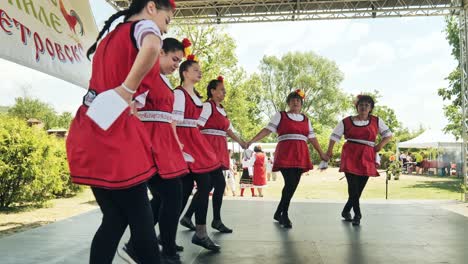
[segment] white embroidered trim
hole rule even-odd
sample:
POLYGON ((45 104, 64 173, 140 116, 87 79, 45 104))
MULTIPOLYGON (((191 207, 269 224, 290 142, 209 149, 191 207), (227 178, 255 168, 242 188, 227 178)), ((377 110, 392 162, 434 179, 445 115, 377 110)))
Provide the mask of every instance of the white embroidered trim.
POLYGON ((283 134, 285 135, 278 136, 278 141, 293 140, 300 140, 307 141, 308 138, 305 136, 301 134, 283 134))
POLYGON ((366 140, 354 139, 348 138, 347 141, 349 141, 363 144, 373 147, 375 146, 375 142, 367 141, 366 140))
POLYGON ((162 122, 171 123, 173 119, 171 113, 160 111, 140 111, 138 112, 138 116, 142 122, 162 122))
POLYGON ((198 120, 194 119, 185 119, 181 122, 176 124, 178 125, 176 126, 183 127, 191 127, 196 128, 197 126, 198 120))
POLYGON ((201 131, 202 135, 203 134, 219 136, 223 136, 226 137, 227 135, 228 134, 224 131, 215 129, 204 129, 202 130, 201 131))

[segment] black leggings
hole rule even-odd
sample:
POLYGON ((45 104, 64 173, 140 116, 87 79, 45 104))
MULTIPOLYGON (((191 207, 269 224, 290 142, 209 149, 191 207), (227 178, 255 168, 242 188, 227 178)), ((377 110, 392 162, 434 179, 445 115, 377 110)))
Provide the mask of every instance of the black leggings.
POLYGON ((345 212, 350 212, 352 207, 356 218, 361 218, 362 216, 360 208, 360 204, 359 200, 369 178, 369 176, 360 176, 349 173, 345 173, 348 184, 348 193, 349 197, 347 202, 343 210, 345 212))
POLYGON ((185 215, 190 217, 192 213, 188 216, 187 213, 195 212, 195 219, 196 225, 206 225, 206 221, 209 199, 209 194, 212 188, 211 177, 209 173, 201 174, 195 174, 191 173, 182 178, 183 190, 183 201, 182 208, 180 211, 181 214, 188 201, 188 199, 193 189, 193 185, 194 179, 197 184, 197 192, 193 197, 190 205, 185 215))
POLYGON ((276 212, 280 212, 287 215, 288 213, 290 202, 295 192, 300 181, 301 176, 303 172, 303 170, 298 168, 289 168, 285 169, 281 169, 281 172, 283 176, 285 184, 282 193, 281 199, 276 212))
POLYGON ((116 251, 120 240, 127 226, 130 226, 130 230, 132 235, 135 239, 134 249, 141 263, 160 263, 159 254, 156 235, 154 230, 153 215, 147 193, 147 185, 145 183, 127 189, 117 190, 111 190, 92 187, 92 191, 103 214, 102 222, 95 235, 91 244, 90 261, 91 264, 98 263, 112 263, 116 251))
MULTIPOLYGON (((148 181, 148 186, 153 196, 151 203, 153 214, 153 218, 155 226, 159 221, 159 227, 164 254, 172 256, 176 254, 176 236, 180 212, 182 205, 182 184, 180 178, 166 179, 162 179, 158 173, 148 181)), ((129 243, 132 247, 134 241, 131 236, 129 243)))
MULTIPOLYGON (((221 220, 221 210, 224 193, 226 186, 225 178, 223 174, 221 169, 220 169, 210 172, 211 180, 214 190, 212 198, 213 210, 213 220, 221 220)), ((196 209, 193 201, 185 214, 186 217, 191 218, 196 209)), ((196 197, 198 192, 193 196, 196 197)))

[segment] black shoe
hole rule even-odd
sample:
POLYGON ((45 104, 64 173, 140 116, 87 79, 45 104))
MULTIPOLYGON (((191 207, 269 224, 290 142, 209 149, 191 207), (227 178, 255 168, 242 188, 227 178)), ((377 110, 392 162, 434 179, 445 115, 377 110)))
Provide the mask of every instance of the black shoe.
POLYGON ((185 227, 191 230, 191 231, 195 231, 196 229, 196 228, 191 219, 184 216, 180 221, 180 224, 185 227))
POLYGON ((211 251, 218 252, 221 248, 220 246, 216 244, 207 236, 203 238, 199 238, 195 233, 192 238, 192 243, 196 245, 200 246, 211 251))
POLYGON ((280 219, 280 225, 283 225, 284 228, 292 228, 292 223, 289 218, 287 214, 282 214, 281 218, 280 219))
POLYGON ((213 228, 218 230, 219 232, 224 233, 232 233, 233 231, 233 230, 227 227, 223 224, 221 220, 213 220, 211 225, 212 227, 213 228))
MULTIPOLYGON (((181 252, 184 251, 184 247, 182 246, 180 246, 176 244, 175 247, 175 248, 177 252, 181 252)), ((158 242, 161 246, 162 244, 162 242, 160 234, 157 238, 158 240, 158 242)))
POLYGON ((341 214, 341 215, 344 219, 344 221, 349 222, 353 221, 352 220, 351 213, 349 212, 344 212, 344 210, 341 214))
POLYGON ((127 243, 121 248, 119 248, 117 252, 120 257, 128 263, 131 264, 138 264, 139 262, 135 252, 133 251, 132 247, 127 244, 129 243, 127 243))
POLYGON ((360 222, 361 216, 355 216, 352 221, 352 225, 355 226, 359 226, 360 224, 360 222))
POLYGON ((273 217, 273 219, 279 222, 280 222, 281 218, 281 212, 280 211, 276 211, 273 217))
POLYGON ((163 253, 161 255, 161 263, 164 264, 179 264, 183 263, 181 262, 180 255, 177 254, 173 255, 167 255, 163 253))

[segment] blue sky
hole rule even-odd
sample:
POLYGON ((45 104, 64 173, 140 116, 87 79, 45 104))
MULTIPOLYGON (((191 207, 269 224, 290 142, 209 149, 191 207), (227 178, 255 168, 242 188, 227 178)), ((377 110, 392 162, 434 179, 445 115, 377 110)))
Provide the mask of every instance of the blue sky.
MULTIPOLYGON (((442 108, 443 102, 437 95, 437 89, 447 85, 445 78, 456 65, 443 31, 445 25, 443 17, 422 17, 417 18, 367 19, 331 21, 316 21, 243 24, 230 25, 225 28, 236 41, 238 46, 236 52, 241 66, 251 73, 257 70, 258 63, 264 55, 281 55, 291 51, 312 51, 336 62, 345 77, 340 87, 346 92, 356 94, 368 91, 379 90, 382 96, 378 104, 386 105, 394 109, 399 120, 407 127, 415 130, 420 124, 427 128, 439 129, 446 124, 442 108)), ((58 79, 0 59, 0 105, 13 105, 15 97, 27 94, 52 104, 59 112, 66 111, 75 112, 80 103, 84 93, 83 89, 58 79), (28 89, 17 88, 22 86, 28 89)), ((115 11, 103 1, 92 1, 92 7, 99 27, 115 11)))

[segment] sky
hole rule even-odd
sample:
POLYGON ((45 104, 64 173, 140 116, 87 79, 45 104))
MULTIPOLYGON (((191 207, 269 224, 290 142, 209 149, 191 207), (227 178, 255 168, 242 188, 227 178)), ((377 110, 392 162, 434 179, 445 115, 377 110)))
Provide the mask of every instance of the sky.
MULTIPOLYGON (((445 79, 456 66, 456 61, 451 55, 451 48, 445 38, 444 27, 444 17, 418 17, 412 18, 367 19, 343 20, 236 24, 224 26, 227 32, 236 40, 237 46, 236 53, 240 65, 250 73, 256 72, 260 61, 264 55, 280 56, 291 51, 312 51, 335 62, 344 75, 344 80, 339 86, 345 93, 357 94, 378 90, 382 96, 378 102, 379 105, 385 105, 395 110, 398 119, 406 128, 417 129, 421 125, 425 128, 442 129, 447 123, 443 113, 443 105, 449 102, 443 102, 436 90, 449 84, 445 79)), ((69 111, 74 113, 82 101, 84 89, 64 81, 10 62, 0 59, 0 106, 11 106, 15 97, 26 95, 34 97, 51 104, 58 112, 69 111)), ((104 21, 115 12, 106 2, 102 1, 91 1, 97 24, 100 28, 104 21)))

